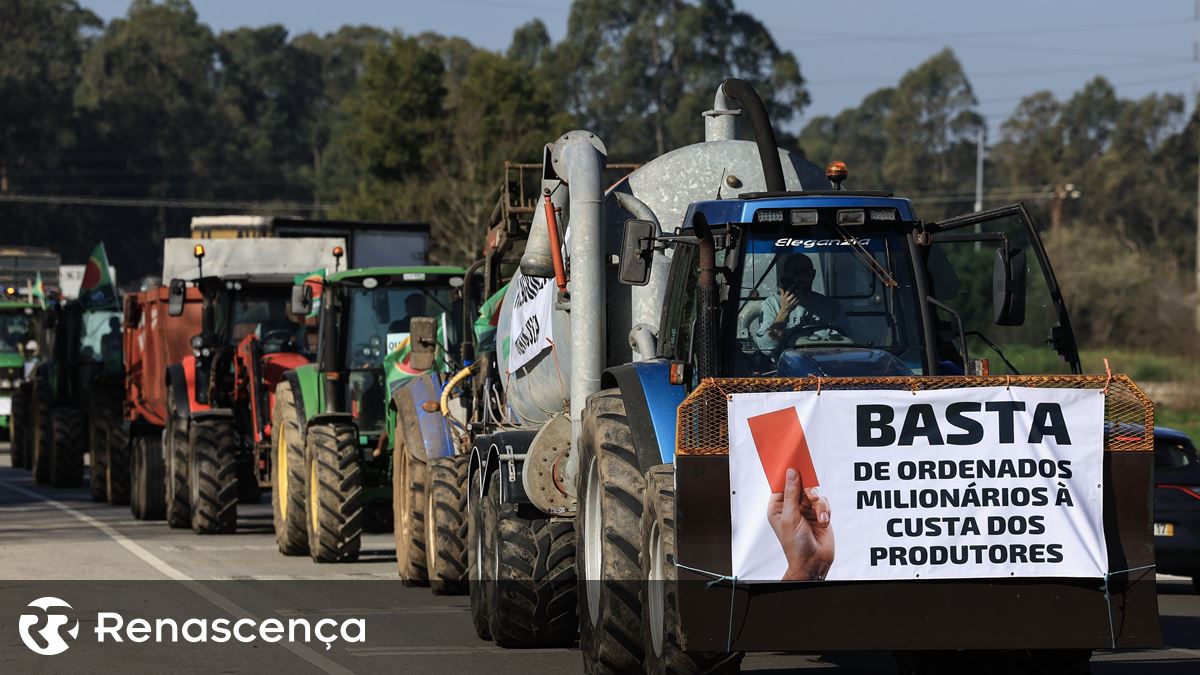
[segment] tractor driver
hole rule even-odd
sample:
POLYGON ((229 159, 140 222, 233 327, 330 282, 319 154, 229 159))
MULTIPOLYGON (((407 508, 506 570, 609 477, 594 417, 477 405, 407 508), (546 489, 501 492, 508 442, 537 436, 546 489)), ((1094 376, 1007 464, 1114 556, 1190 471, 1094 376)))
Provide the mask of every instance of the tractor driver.
POLYGON ((844 333, 835 327, 844 318, 839 302, 811 289, 816 273, 809 255, 798 254, 785 254, 778 266, 777 275, 779 294, 763 301, 760 325, 754 335, 756 345, 764 352, 775 353, 790 347, 792 342, 808 327, 814 335, 826 335, 832 332, 844 333))
POLYGON ((396 333, 409 332, 411 321, 414 317, 426 316, 427 304, 424 294, 419 292, 413 292, 404 299, 406 317, 395 320, 390 323, 388 329, 389 333, 396 333))

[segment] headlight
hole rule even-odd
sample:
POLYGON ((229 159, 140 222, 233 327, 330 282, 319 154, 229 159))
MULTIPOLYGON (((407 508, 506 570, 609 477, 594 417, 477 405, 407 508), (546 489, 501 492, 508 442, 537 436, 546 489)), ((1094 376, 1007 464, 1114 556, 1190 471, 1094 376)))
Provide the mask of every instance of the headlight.
POLYGON ((211 355, 211 350, 208 348, 203 348, 201 351, 202 356, 207 357, 211 355))
POLYGON ((191 338, 190 344, 193 348, 197 350, 203 348, 203 337, 200 335, 196 335, 191 338))
POLYGON ((10 380, 5 378, 0 380, 0 389, 7 389, 12 387, 14 383, 10 380))

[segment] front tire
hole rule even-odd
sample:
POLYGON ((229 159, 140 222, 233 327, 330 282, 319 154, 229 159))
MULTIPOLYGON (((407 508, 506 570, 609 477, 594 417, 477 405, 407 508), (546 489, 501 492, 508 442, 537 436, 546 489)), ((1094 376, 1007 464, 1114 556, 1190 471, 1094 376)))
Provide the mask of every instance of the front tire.
POLYGON ((494 611, 494 601, 490 593, 494 590, 494 570, 489 563, 493 560, 488 533, 494 530, 496 521, 495 513, 490 510, 490 502, 482 494, 486 479, 485 467, 477 468, 471 480, 467 503, 469 548, 468 555, 468 572, 470 601, 472 620, 477 636, 484 640, 493 640, 490 628, 491 617, 494 611))
POLYGON ((82 485, 84 473, 84 427, 87 422, 82 411, 76 408, 64 407, 54 409, 51 414, 52 435, 50 469, 50 482, 53 487, 78 487, 82 485))
POLYGON ((467 564, 467 528, 466 507, 469 455, 458 455, 451 457, 442 457, 432 460, 428 466, 428 481, 425 514, 425 542, 427 554, 426 568, 433 593, 441 595, 461 594, 466 592, 467 564))
POLYGON ((353 425, 333 423, 311 425, 307 434, 308 474, 307 519, 308 550, 315 562, 352 562, 359 557, 363 527, 363 469, 360 462, 357 432, 353 425))
POLYGON ((393 454, 393 518, 398 570, 402 583, 408 586, 419 586, 429 583, 425 537, 425 513, 427 473, 427 465, 411 456, 402 442, 403 436, 396 436, 393 454))
POLYGON ((189 436, 188 484, 191 507, 191 528, 197 534, 231 534, 236 532, 238 493, 237 466, 235 452, 235 432, 231 421, 220 418, 195 420, 191 425, 189 436))
POLYGON ((134 519, 147 521, 164 520, 166 513, 164 486, 165 471, 161 436, 138 434, 132 441, 132 466, 133 484, 130 505, 134 519))
POLYGON ((590 674, 612 673, 617 675, 642 670, 641 613, 637 590, 641 572, 638 550, 645 483, 634 448, 624 403, 617 389, 606 389, 590 396, 584 409, 580 439, 580 476, 577 493, 580 499, 576 525, 578 532, 577 574, 583 582, 584 591, 579 597, 580 648, 584 658, 585 671, 590 674))
POLYGON ((675 539, 676 535, 674 469, 670 464, 653 467, 647 474, 641 526, 641 560, 643 580, 640 597, 645 655, 645 674, 650 675, 709 675, 719 673, 737 673, 740 669, 741 653, 685 652, 680 641, 680 626, 677 601, 678 569, 674 563, 676 556, 675 539))
POLYGON ((283 555, 294 556, 308 554, 308 531, 305 523, 306 507, 306 462, 302 428, 291 385, 285 381, 277 385, 273 421, 273 433, 277 436, 273 439, 272 476, 272 505, 276 544, 283 555))
POLYGON ((14 468, 30 468, 29 451, 29 437, 33 431, 30 422, 29 387, 25 384, 21 384, 12 396, 12 414, 10 418, 10 443, 11 463, 14 468))
POLYGON ((573 525, 567 520, 555 521, 528 504, 505 504, 500 501, 500 471, 492 474, 487 498, 495 518, 495 526, 489 533, 492 539, 489 550, 494 577, 487 582, 494 586, 490 593, 493 610, 489 630, 496 644, 503 647, 520 648, 569 646, 574 643, 578 628, 575 565, 575 533, 573 525))

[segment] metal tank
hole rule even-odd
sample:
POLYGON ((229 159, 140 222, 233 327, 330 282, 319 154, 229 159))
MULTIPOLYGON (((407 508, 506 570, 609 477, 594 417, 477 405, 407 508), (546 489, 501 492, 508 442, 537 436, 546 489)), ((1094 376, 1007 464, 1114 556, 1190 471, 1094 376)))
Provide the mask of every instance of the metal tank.
MULTIPOLYGON (((590 133, 574 131, 546 146, 542 181, 568 227, 566 244, 570 275, 568 304, 556 299, 552 323, 554 346, 545 348, 536 358, 510 372, 509 350, 502 346, 512 344, 512 310, 520 284, 510 284, 497 330, 499 362, 512 422, 528 429, 540 426, 557 415, 568 411, 575 427, 586 395, 599 389, 599 374, 605 367, 652 358, 669 268, 669 256, 657 251, 648 285, 638 287, 619 284, 616 271, 624 223, 632 218, 655 221, 664 233, 678 232, 689 203, 768 190, 757 142, 735 140, 736 103, 718 89, 713 110, 705 111, 705 141, 673 150, 652 160, 604 191, 600 204, 579 192, 592 189, 604 162, 604 145, 590 133), (571 334, 572 315, 579 326, 585 326, 587 335, 571 334), (588 245, 590 236, 599 236, 603 246, 588 245)), ((822 169, 797 154, 778 148, 786 190, 817 190, 832 188, 822 169)), ((521 268, 532 279, 553 277, 544 213, 538 208, 521 268)), ((557 297, 553 279, 544 282, 557 297)))

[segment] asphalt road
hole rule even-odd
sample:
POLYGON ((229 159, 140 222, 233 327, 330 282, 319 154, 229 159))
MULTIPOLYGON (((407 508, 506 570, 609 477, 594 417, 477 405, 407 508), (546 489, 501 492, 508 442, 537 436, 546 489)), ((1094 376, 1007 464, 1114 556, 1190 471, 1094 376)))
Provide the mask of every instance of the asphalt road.
MULTIPOLYGON (((132 520, 128 508, 93 503, 86 489, 56 489, 34 485, 29 471, 10 468, 7 444, 0 444, 0 672, 205 672, 371 673, 376 672, 451 673, 471 672, 541 674, 582 672, 579 653, 574 649, 504 650, 474 636, 467 597, 435 597, 427 588, 405 588, 396 579, 394 548, 391 534, 367 534, 359 563, 318 566, 307 558, 287 558, 277 552, 272 533, 269 495, 258 505, 240 505, 238 535, 199 537, 186 530, 169 530, 164 523, 132 520), (365 642, 337 640, 331 642, 226 644, 96 644, 92 636, 98 610, 121 612, 124 620, 140 617, 218 618, 225 617, 254 619, 304 617, 312 620, 362 618, 370 628, 365 642), (16 625, 31 599, 51 594, 69 602, 79 618, 82 639, 60 656, 36 656, 22 645, 16 625)), ((1166 648, 1155 650, 1094 654, 1093 671, 1097 673, 1200 673, 1200 600, 1187 580, 1159 576, 1160 610, 1166 648)), ((839 653, 802 655, 753 655, 744 660, 743 671, 780 673, 820 668, 850 673, 893 673, 896 663, 887 653, 839 653)))

